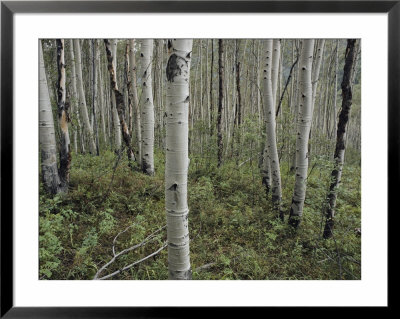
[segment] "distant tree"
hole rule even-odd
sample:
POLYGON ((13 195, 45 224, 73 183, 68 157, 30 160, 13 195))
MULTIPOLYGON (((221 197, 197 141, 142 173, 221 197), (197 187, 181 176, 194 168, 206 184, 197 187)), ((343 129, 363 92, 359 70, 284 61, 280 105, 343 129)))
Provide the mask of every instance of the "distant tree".
POLYGON ((218 51, 219 55, 218 59, 219 71, 219 87, 218 104, 217 127, 217 141, 218 167, 220 167, 222 163, 223 146, 222 131, 222 120, 224 97, 224 70, 225 66, 224 57, 224 42, 221 38, 218 41, 218 51))

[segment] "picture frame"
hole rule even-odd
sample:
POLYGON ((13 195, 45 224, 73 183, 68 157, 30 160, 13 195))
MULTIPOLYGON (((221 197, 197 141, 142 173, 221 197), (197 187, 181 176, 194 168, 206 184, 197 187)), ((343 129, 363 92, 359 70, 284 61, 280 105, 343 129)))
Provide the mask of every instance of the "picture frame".
MULTIPOLYGON (((275 13, 388 13, 388 19, 388 191, 388 214, 394 206, 396 185, 399 181, 399 149, 400 140, 398 124, 399 114, 400 86, 400 1, 280 1, 165 1, 1 1, 1 8, 1 194, 1 276, 0 280, 1 292, 1 318, 68 318, 72 317, 81 318, 95 318, 168 317, 181 317, 186 309, 173 307, 165 308, 111 307, 28 307, 14 307, 13 268, 13 174, 13 124, 14 120, 13 111, 13 55, 13 25, 14 13, 110 13, 116 14, 126 12, 145 13, 242 13, 254 13, 258 12, 275 13)), ((216 313, 225 309, 218 309, 216 313)))

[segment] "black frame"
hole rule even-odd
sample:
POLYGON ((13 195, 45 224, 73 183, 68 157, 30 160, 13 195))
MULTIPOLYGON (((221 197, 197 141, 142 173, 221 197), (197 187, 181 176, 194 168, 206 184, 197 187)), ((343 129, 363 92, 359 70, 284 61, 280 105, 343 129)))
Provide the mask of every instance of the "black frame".
MULTIPOLYGON (((346 1, 289 1, 283 0, 267 1, 263 0, 255 1, 170 1, 163 1, 1 1, 1 143, 1 202, 1 236, 0 295, 1 299, 0 317, 11 318, 101 318, 166 317, 175 318, 184 315, 185 308, 103 307, 35 307, 31 308, 19 307, 13 307, 13 247, 12 243, 13 235, 12 231, 13 223, 12 215, 13 207, 13 17, 14 13, 81 13, 164 12, 203 12, 207 13, 216 12, 242 12, 253 13, 257 12, 306 13, 388 13, 388 105, 389 109, 388 124, 388 203, 389 211, 394 208, 397 195, 396 187, 399 181, 400 139, 399 111, 400 91, 400 0, 392 1, 366 0, 346 1)), ((213 310, 214 314, 220 315, 227 312, 225 308, 218 308, 213 310)), ((309 310, 301 308, 295 310, 297 314, 309 310)))

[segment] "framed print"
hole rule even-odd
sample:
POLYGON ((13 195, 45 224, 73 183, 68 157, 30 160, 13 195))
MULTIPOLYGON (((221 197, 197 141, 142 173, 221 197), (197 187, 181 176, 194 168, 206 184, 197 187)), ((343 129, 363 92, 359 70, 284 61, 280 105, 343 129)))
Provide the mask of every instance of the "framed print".
POLYGON ((396 1, 1 1, 1 318, 57 317, 177 317, 185 314, 187 307, 216 307, 217 313, 227 307, 291 307, 367 306, 388 307, 388 238, 389 212, 394 204, 394 186, 398 181, 399 26, 400 4, 396 1))

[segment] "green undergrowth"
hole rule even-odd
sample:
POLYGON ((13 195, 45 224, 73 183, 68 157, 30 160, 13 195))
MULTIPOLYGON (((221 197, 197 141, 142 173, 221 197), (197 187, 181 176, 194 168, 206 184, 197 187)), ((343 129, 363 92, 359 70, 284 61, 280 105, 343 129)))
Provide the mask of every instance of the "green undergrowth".
MULTIPOLYGON (((307 193, 302 223, 296 232, 286 224, 294 183, 294 174, 288 171, 287 163, 281 163, 283 196, 282 209, 285 213, 285 222, 281 222, 273 209, 261 183, 260 173, 256 161, 248 161, 240 166, 234 160, 225 162, 221 169, 199 157, 191 156, 188 185, 190 248, 193 279, 207 280, 222 279, 292 280, 347 279, 352 280, 361 278, 361 239, 355 231, 361 224, 360 166, 345 166, 338 196, 334 238, 327 240, 321 238, 323 226, 323 213, 332 167, 329 160, 322 158, 314 159, 310 166, 307 193)), ((113 246, 116 253, 140 243, 147 237, 156 232, 148 243, 117 258, 99 277, 105 276, 139 260, 158 250, 166 242, 164 191, 164 155, 158 150, 155 155, 156 174, 152 178, 129 168, 125 157, 118 158, 113 152, 106 152, 99 157, 73 154, 69 194, 52 196, 45 193, 41 184, 39 218, 40 226, 39 247, 40 260, 39 279, 87 280, 92 279, 100 268, 113 258, 113 246)), ((167 248, 112 278, 122 280, 152 279, 159 280, 168 279, 167 258, 167 248)))

